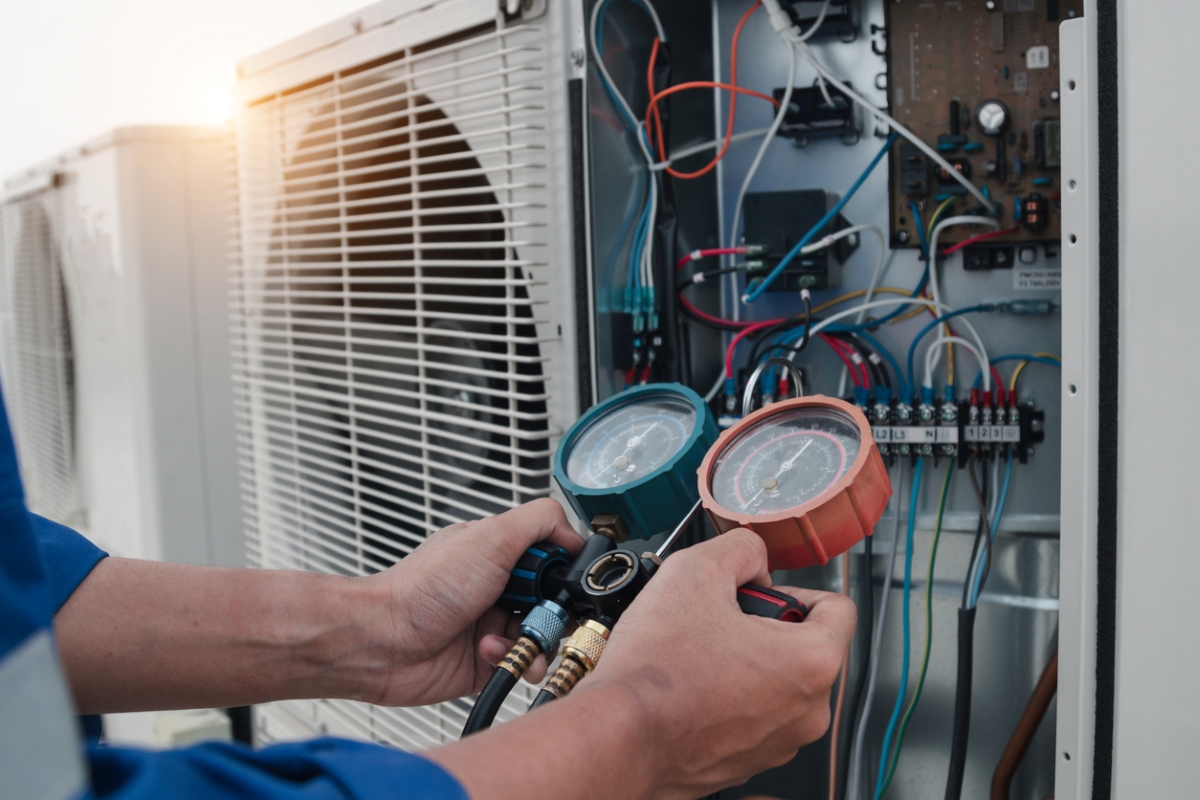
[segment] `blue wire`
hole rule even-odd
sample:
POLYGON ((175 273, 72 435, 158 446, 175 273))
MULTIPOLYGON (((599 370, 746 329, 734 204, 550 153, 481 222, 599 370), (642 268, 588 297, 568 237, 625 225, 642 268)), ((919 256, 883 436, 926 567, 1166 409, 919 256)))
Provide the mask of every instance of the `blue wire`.
POLYGON ((928 261, 929 249, 929 243, 926 237, 926 233, 925 226, 922 220, 919 207, 915 201, 910 201, 909 206, 914 218, 914 222, 918 233, 918 237, 922 254, 928 261))
POLYGON ((875 792, 874 796, 878 797, 882 789, 889 760, 891 740, 900 717, 908 685, 911 638, 910 621, 910 605, 913 546, 916 510, 919 497, 919 490, 925 459, 918 459, 914 474, 908 519, 903 590, 903 651, 900 683, 894 709, 885 734, 883 742, 875 792))
POLYGON ((994 306, 986 304, 981 304, 976 306, 955 310, 938 317, 921 329, 912 341, 908 352, 907 361, 909 381, 912 388, 917 386, 916 377, 914 373, 914 356, 917 345, 925 334, 946 320, 968 313, 993 310, 994 306))
POLYGON ((863 172, 830 211, 807 232, 760 284, 743 298, 744 302, 751 303, 758 299, 796 257, 805 246, 835 218, 880 162, 897 139, 899 134, 893 133, 863 172))
POLYGON ((864 339, 874 348, 876 352, 882 355, 889 363, 897 377, 898 387, 902 391, 901 397, 907 396, 905 380, 898 363, 889 351, 876 339, 865 331, 861 331, 856 334, 864 339))
MULTIPOLYGON (((1015 360, 1027 360, 1045 364, 1059 368, 1062 366, 1060 361, 1030 354, 1007 354, 990 359, 990 363, 994 364, 1002 361, 1015 360)), ((982 376, 982 370, 975 380, 973 385, 977 387, 981 384, 982 376)))
MULTIPOLYGON (((990 540, 994 541, 1004 511, 1012 473, 1013 462, 1011 449, 1007 454, 1005 475, 995 517, 991 523, 990 540)), ((987 549, 982 554, 975 574, 971 591, 969 597, 968 607, 973 608, 977 605, 982 583, 982 579, 987 561, 987 549)))

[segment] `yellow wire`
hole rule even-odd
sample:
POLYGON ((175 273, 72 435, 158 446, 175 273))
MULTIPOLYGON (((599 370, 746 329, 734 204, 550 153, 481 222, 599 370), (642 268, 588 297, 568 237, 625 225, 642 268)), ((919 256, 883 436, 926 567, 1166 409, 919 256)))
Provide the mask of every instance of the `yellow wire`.
MULTIPOLYGON (((868 291, 864 289, 842 295, 834 299, 825 302, 813 308, 811 313, 815 314, 820 313, 834 306, 866 295, 868 291)), ((892 287, 877 287, 873 293, 879 293, 901 295, 907 296, 911 294, 910 291, 892 287)))
POLYGON ((927 238, 931 239, 932 237, 933 230, 940 216, 946 207, 959 198, 953 196, 948 198, 939 205, 930 219, 927 229, 927 238))
MULTIPOLYGON (((1020 362, 1014 370, 1009 382, 1009 393, 1014 392, 1019 375, 1030 362, 1026 360, 1020 362)), ((1033 354, 1039 357, 1052 359, 1061 363, 1061 358, 1057 355, 1046 352, 1037 352, 1033 354)))
MULTIPOLYGON (((947 383, 952 386, 955 384, 955 364, 953 344, 946 343, 948 362, 947 373, 947 383)), ((953 333, 948 324, 943 324, 945 335, 952 335, 953 333)))

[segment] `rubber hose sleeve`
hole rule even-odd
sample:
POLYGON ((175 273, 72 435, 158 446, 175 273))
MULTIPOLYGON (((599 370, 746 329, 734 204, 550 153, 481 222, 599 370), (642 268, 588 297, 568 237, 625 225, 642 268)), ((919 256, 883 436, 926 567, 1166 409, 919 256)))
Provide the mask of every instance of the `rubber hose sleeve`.
POLYGON ((491 726, 505 699, 517 683, 518 678, 506 669, 498 666, 479 695, 463 729, 462 736, 466 736, 491 726))
POLYGON ((542 689, 535 698, 535 699, 528 709, 531 711, 539 707, 556 699, 556 696, 552 693, 542 689))
POLYGON ((973 636, 975 624, 976 608, 960 609, 958 611, 958 657, 956 691, 951 755, 945 795, 945 800, 960 800, 961 795, 970 726, 973 664, 973 636))

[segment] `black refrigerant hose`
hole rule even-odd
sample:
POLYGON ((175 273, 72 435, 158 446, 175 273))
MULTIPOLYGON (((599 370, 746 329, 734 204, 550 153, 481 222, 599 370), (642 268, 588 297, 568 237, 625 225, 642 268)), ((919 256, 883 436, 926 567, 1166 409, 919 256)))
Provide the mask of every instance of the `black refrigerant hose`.
POLYGON ((951 756, 944 800, 959 800, 961 795, 970 726, 973 662, 973 639, 976 612, 976 608, 959 608, 958 613, 958 660, 951 756))
POLYGON ((479 695, 463 729, 462 736, 468 735, 491 726, 504 701, 516 684, 518 678, 503 667, 496 667, 484 688, 479 695))
POLYGON ((529 712, 547 703, 556 699, 555 695, 543 689, 538 694, 529 708, 529 712))

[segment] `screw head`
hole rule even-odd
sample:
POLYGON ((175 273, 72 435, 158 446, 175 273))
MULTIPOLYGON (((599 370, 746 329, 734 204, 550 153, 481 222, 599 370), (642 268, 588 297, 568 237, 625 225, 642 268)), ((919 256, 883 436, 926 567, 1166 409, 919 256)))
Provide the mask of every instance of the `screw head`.
POLYGON ((899 230, 896 235, 897 241, 902 244, 906 244, 909 240, 910 236, 907 230, 899 230))
POLYGON ((581 66, 585 63, 586 54, 584 50, 580 48, 576 48, 571 51, 570 56, 573 65, 577 67, 581 66))

